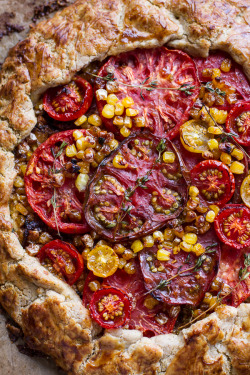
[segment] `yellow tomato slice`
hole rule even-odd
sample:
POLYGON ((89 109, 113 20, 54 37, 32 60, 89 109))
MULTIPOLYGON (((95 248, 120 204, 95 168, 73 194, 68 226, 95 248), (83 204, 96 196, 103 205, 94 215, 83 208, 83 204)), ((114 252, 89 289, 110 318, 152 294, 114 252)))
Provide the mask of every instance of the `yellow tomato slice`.
POLYGON ((248 175, 243 181, 241 185, 240 192, 242 200, 246 206, 250 208, 250 175, 248 175))
POLYGON ((118 267, 119 261, 119 259, 117 255, 114 250, 110 247, 106 245, 96 245, 94 249, 88 254, 87 261, 87 268, 93 272, 95 276, 97 276, 105 278, 114 274, 118 267))
POLYGON ((188 121, 183 124, 180 129, 180 138, 183 145, 188 151, 195 153, 202 153, 209 150, 208 143, 208 142, 213 136, 208 132, 207 128, 206 123, 201 121, 202 120, 197 120, 193 119, 193 120, 188 121))

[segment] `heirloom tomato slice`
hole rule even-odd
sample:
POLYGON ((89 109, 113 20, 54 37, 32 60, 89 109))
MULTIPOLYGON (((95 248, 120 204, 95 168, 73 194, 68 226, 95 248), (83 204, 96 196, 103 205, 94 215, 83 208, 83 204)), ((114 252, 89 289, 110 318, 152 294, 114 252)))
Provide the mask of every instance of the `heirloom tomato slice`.
POLYGON ((37 255, 38 258, 42 264, 50 268, 56 272, 56 274, 62 276, 69 285, 73 285, 79 278, 83 272, 84 266, 83 259, 76 249, 72 244, 59 240, 53 240, 42 247, 37 255))
POLYGON ((225 244, 230 246, 235 249, 241 249, 250 246, 250 209, 245 206, 241 204, 229 204, 224 207, 215 218, 214 226, 217 234, 220 240, 225 244))
POLYGON ((111 287, 107 287, 98 290, 94 293, 89 305, 89 309, 92 317, 99 325, 106 329, 113 329, 118 328, 124 326, 130 317, 131 305, 128 295, 126 293, 119 289, 111 287))
MULTIPOLYGON (((138 109, 140 118, 141 115, 145 120, 145 127, 152 133, 160 137, 172 139, 177 135, 181 124, 187 120, 191 108, 198 95, 200 85, 197 76, 196 68, 192 59, 185 52, 174 50, 169 50, 164 47, 160 47, 162 48, 138 50, 121 54, 110 58, 104 65, 99 72, 99 76, 106 77, 111 74, 112 78, 119 84, 119 91, 115 93, 120 101, 127 96, 132 97, 135 104, 134 108, 138 109)), ((119 127, 113 124, 113 119, 102 118, 106 128, 121 137, 119 127)), ((104 88, 107 81, 101 79, 97 80, 96 89, 104 88)), ((100 115, 102 115, 102 110, 107 101, 99 100, 97 105, 100 115)), ((139 130, 134 124, 130 130, 132 133, 139 130)))
POLYGON ((168 261, 159 261, 157 258, 158 245, 155 245, 151 248, 146 248, 139 252, 139 256, 141 268, 145 283, 146 289, 156 298, 168 304, 175 305, 185 304, 197 306, 202 301, 213 280, 217 275, 220 257, 220 246, 215 231, 211 228, 208 232, 202 235, 198 235, 198 242, 207 250, 199 256, 191 252, 187 253, 181 249, 177 254, 173 252, 173 248, 166 247, 166 250, 170 252, 168 261))
POLYGON ((247 102, 243 101, 238 101, 231 110, 227 118, 226 125, 226 130, 229 132, 234 133, 238 136, 234 138, 237 142, 244 146, 250 146, 250 101, 247 102))
MULTIPOLYGON (((25 177, 25 185, 28 201, 32 208, 47 225, 55 230, 58 230, 64 233, 84 233, 90 229, 85 219, 83 209, 83 204, 85 196, 85 192, 79 192, 75 185, 75 182, 80 169, 76 164, 78 160, 67 157, 65 152, 67 145, 71 145, 75 142, 73 136, 73 129, 68 131, 56 133, 49 138, 36 149, 29 162, 25 177)), ((86 130, 81 129, 83 136, 86 134, 86 130)))
POLYGON ((149 134, 135 135, 122 142, 118 149, 109 156, 99 167, 89 187, 89 192, 85 212, 86 220, 93 229, 105 237, 115 241, 123 240, 140 236, 150 232, 162 226, 165 222, 178 216, 183 209, 187 195, 187 185, 183 177, 178 156, 169 140, 160 140, 149 134))
POLYGON ((196 165, 191 171, 191 176, 192 184, 196 186, 199 190, 202 197, 210 204, 215 204, 221 207, 230 200, 234 193, 235 189, 235 181, 234 176, 228 167, 223 163, 219 161, 215 160, 205 160, 196 165))
POLYGON ((74 120, 86 113, 90 106, 93 98, 93 90, 91 84, 83 78, 76 76, 70 83, 52 88, 48 89, 44 95, 43 100, 43 109, 47 112, 49 116, 56 120, 61 121, 69 121, 74 120))

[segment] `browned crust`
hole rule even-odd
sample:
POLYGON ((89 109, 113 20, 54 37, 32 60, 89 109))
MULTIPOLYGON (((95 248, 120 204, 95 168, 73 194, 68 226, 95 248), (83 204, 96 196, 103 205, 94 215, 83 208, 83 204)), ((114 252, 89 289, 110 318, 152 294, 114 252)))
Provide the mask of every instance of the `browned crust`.
POLYGON ((11 50, 0 74, 0 303, 22 328, 29 344, 35 349, 41 350, 55 359, 57 363, 71 374, 105 375, 126 374, 162 375, 187 374, 248 374, 250 370, 250 339, 249 334, 250 304, 243 304, 237 309, 228 307, 220 308, 208 318, 195 324, 178 336, 170 334, 149 339, 142 338, 139 331, 125 331, 108 332, 98 340, 98 328, 93 326, 88 312, 72 289, 46 271, 37 261, 26 254, 12 231, 8 203, 15 175, 13 155, 10 151, 25 137, 30 133, 36 122, 33 106, 40 94, 49 87, 68 82, 76 72, 94 60, 102 60, 109 55, 113 55, 139 47, 147 48, 167 44, 205 57, 211 49, 221 49, 229 52, 250 77, 250 6, 248 0, 92 0, 79 0, 74 4, 57 13, 52 19, 38 24, 25 40, 11 50))

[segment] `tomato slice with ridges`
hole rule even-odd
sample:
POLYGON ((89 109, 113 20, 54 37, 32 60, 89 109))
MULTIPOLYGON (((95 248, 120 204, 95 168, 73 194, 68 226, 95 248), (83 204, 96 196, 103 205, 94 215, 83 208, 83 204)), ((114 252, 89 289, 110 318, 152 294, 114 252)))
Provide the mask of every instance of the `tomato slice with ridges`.
POLYGON ((44 95, 43 100, 43 109, 47 112, 49 116, 56 120, 61 121, 71 121, 76 119, 83 115, 90 107, 93 97, 93 90, 91 84, 87 81, 79 76, 77 76, 68 84, 48 89, 44 95))
MULTIPOLYGON (((120 101, 124 97, 129 96, 133 98, 135 106, 139 111, 139 116, 143 116, 146 121, 146 128, 159 137, 167 137, 172 140, 178 133, 180 125, 187 120, 191 108, 198 95, 200 86, 194 62, 186 53, 176 50, 169 50, 164 47, 147 50, 138 50, 121 54, 115 57, 111 57, 99 72, 99 76, 106 77, 108 73, 113 72, 115 80, 119 83, 119 90, 116 94, 120 101), (194 87, 193 89, 189 89, 189 95, 182 91, 177 89, 183 85, 194 87), (138 87, 131 87, 126 85, 144 85, 149 90, 138 87), (173 88, 173 90, 167 90, 157 89, 159 87, 173 88), (153 88, 149 85, 155 85, 156 82, 157 87, 153 88)), ((102 116, 102 120, 107 128, 121 138, 123 138, 120 133, 119 128, 113 124, 113 119, 108 119, 102 116)), ((101 79, 97 81, 96 89, 105 88, 106 81, 101 79)), ((106 102, 104 101, 97 101, 97 105, 100 115, 106 102)), ((132 133, 141 130, 133 126, 131 130, 132 133)))
POLYGON ((250 101, 246 102, 247 101, 238 101, 231 110, 227 118, 226 125, 226 130, 229 132, 234 133, 239 136, 234 138, 237 142, 244 146, 250 146, 250 101))
POLYGON ((69 285, 73 285, 79 278, 83 272, 84 266, 83 258, 72 244, 59 240, 53 240, 42 247, 37 255, 37 257, 44 266, 48 263, 49 266, 52 266, 56 273, 63 277, 69 285))

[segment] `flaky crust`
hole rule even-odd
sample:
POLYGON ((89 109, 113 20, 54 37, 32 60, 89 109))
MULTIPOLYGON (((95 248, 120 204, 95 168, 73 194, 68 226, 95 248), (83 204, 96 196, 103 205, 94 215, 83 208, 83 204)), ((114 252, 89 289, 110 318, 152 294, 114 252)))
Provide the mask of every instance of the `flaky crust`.
POLYGON ((72 289, 43 268, 36 259, 27 255, 13 232, 8 203, 15 175, 12 149, 29 134, 37 122, 33 107, 39 96, 49 87, 70 81, 73 75, 93 61, 140 47, 147 48, 165 44, 185 50, 192 54, 207 56, 210 50, 221 49, 230 53, 234 59, 242 65, 246 73, 250 78, 250 5, 248 0, 80 0, 72 5, 57 14, 50 20, 42 22, 32 29, 28 37, 11 50, 0 74, 0 303, 21 327, 30 346, 49 355, 70 374, 107 375, 153 375, 245 374, 250 374, 250 304, 242 304, 239 308, 227 307, 218 307, 216 312, 177 335, 171 334, 158 336, 150 339, 142 337, 140 331, 122 330, 110 331, 103 334, 92 322, 88 312, 72 289))

